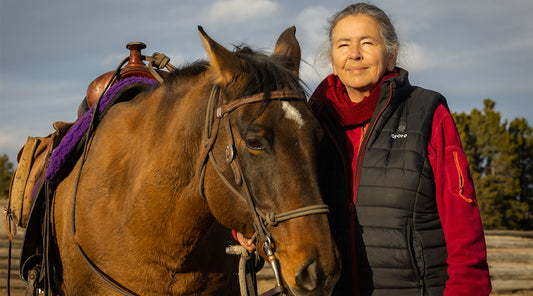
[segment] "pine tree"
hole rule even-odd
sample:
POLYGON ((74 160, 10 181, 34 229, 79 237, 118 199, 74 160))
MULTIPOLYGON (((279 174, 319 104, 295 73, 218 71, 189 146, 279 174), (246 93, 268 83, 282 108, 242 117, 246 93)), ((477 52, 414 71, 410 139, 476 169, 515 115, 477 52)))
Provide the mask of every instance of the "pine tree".
POLYGON ((524 218, 525 220, 521 228, 528 229, 533 229, 533 150, 533 129, 528 126, 528 122, 523 118, 515 118, 510 124, 509 129, 509 133, 513 141, 516 145, 516 151, 517 159, 513 165, 519 172, 519 185, 520 191, 517 200, 521 202, 524 202, 528 205, 529 211, 524 218))
POLYGON ((533 209, 528 202, 531 198, 532 184, 531 164, 533 157, 531 139, 531 130, 523 120, 515 120, 508 126, 507 121, 501 122, 501 114, 495 110, 495 102, 485 98, 483 111, 474 108, 470 114, 461 113, 454 115, 461 139, 470 164, 471 172, 476 188, 477 197, 483 222, 486 228, 493 229, 531 229, 530 209, 533 209))
POLYGON ((13 165, 14 164, 9 161, 9 157, 5 154, 4 154, 0 156, 0 199, 7 199, 8 195, 11 178, 11 177, 13 173, 13 165))

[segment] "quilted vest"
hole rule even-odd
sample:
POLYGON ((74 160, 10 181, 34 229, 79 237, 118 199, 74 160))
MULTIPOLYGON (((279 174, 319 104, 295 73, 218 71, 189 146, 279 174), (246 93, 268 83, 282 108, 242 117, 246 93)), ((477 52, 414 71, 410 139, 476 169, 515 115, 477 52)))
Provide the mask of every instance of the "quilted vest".
POLYGON ((360 150, 358 162, 359 172, 356 176, 357 193, 355 206, 357 262, 360 295, 442 295, 447 278, 446 245, 436 203, 434 178, 427 154, 428 136, 430 132, 434 111, 439 101, 445 103, 445 99, 438 93, 409 85, 406 72, 403 72, 404 84, 399 87, 395 84, 401 81, 402 77, 393 79, 383 83, 377 109, 370 123, 371 128, 366 135, 360 150))

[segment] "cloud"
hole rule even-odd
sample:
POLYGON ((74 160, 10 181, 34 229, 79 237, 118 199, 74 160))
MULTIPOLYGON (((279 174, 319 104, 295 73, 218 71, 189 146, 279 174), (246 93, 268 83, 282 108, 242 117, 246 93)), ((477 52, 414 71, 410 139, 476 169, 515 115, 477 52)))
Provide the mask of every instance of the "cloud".
POLYGON ((398 60, 398 65, 408 69, 413 72, 427 70, 438 66, 439 62, 442 59, 436 53, 426 48, 419 44, 412 42, 404 42, 402 45, 402 49, 399 55, 398 60))
POLYGON ((330 10, 323 6, 313 6, 305 9, 297 15, 296 20, 297 25, 297 29, 300 33, 302 39, 306 45, 305 50, 311 48, 307 51, 314 51, 321 46, 327 41, 327 33, 328 25, 326 16, 331 14, 330 10))
POLYGON ((218 0, 211 7, 208 14, 209 23, 210 22, 214 24, 221 23, 243 23, 260 18, 267 18, 279 9, 278 3, 267 0, 257 0, 253 1, 245 0, 218 0))
MULTIPOLYGON (((338 0, 325 1, 235 0, 205 0, 183 1, 156 0, 157 10, 151 1, 131 0, 96 0, 85 3, 62 0, 34 1, 2 1, 0 13, 0 153, 9 152, 11 160, 28 135, 41 136, 48 134, 53 121, 72 119, 88 84, 100 74, 113 70, 128 53, 124 46, 130 41, 143 41, 149 46, 142 53, 149 55, 156 51, 167 54, 176 67, 206 56, 195 27, 202 24, 209 35, 229 49, 242 42, 258 49, 271 48, 280 32, 288 26, 297 25, 296 33, 302 49, 301 76, 311 91, 331 70, 327 52, 327 18, 347 5, 346 1, 338 0)), ((409 70, 411 83, 444 92, 455 110, 466 110, 481 106, 482 98, 491 97, 507 109, 508 116, 525 116, 533 123, 530 110, 532 94, 529 71, 533 66, 533 18, 533 5, 527 0, 494 1, 472 0, 453 0, 446 2, 415 0, 403 3, 387 0, 373 0, 390 15, 404 47, 398 64, 409 70)))
MULTIPOLYGON (((114 53, 106 54, 102 59, 100 63, 101 68, 104 69, 109 69, 109 71, 115 70, 118 66, 121 61, 128 56, 128 51, 123 51, 119 53, 114 53)), ((143 52, 142 52, 142 54, 147 54, 143 52)))
POLYGON ((298 14, 296 18, 297 36, 302 47, 301 79, 308 84, 309 87, 312 91, 318 83, 327 75, 331 72, 331 68, 327 54, 328 38, 328 27, 327 16, 332 14, 332 11, 323 6, 312 6, 305 9, 298 14))
POLYGON ((85 93, 86 86, 70 81, 47 83, 33 83, 18 82, 9 80, 15 87, 7 89, 2 86, 0 93, 1 98, 0 105, 0 154, 7 153, 11 161, 14 161, 17 152, 25 142, 27 136, 46 136, 52 132, 52 123, 55 121, 73 121, 76 119, 77 109, 85 93))
MULTIPOLYGON (((15 134, 12 129, 7 130, 3 127, 1 127, 0 130, 0 147, 9 147, 10 150, 16 150, 16 147, 12 147, 14 142, 15 143, 23 143, 24 138, 21 133, 15 134)), ((6 151, 2 151, 3 154, 6 151)), ((15 153, 9 153, 12 155, 15 153)))
POLYGON ((476 53, 484 49, 475 49, 463 48, 455 50, 437 49, 433 46, 415 42, 403 42, 401 46, 400 52, 398 60, 398 65, 407 69, 411 72, 418 72, 432 69, 440 71, 445 70, 456 70, 460 71, 465 69, 482 66, 483 60, 480 60, 481 55, 476 53))

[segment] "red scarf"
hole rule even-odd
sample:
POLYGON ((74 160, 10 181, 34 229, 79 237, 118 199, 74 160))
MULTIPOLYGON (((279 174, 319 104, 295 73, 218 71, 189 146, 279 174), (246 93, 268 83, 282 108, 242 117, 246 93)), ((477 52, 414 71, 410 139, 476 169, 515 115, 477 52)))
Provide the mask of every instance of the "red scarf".
POLYGON ((370 120, 376 108, 379 96, 381 84, 387 79, 394 76, 398 76, 397 71, 387 73, 372 91, 369 96, 363 98, 363 100, 357 103, 351 101, 348 94, 345 86, 338 77, 332 74, 327 77, 318 87, 315 93, 322 96, 322 99, 325 101, 326 105, 341 127, 358 126, 370 120))

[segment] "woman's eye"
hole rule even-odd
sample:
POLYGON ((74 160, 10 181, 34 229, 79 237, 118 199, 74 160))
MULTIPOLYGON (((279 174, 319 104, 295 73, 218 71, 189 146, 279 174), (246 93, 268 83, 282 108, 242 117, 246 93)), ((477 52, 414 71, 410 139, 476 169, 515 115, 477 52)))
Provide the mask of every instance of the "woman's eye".
POLYGON ((246 139, 246 143, 247 147, 251 149, 252 150, 261 151, 265 150, 264 146, 262 144, 260 140, 253 138, 249 138, 251 139, 246 139))

